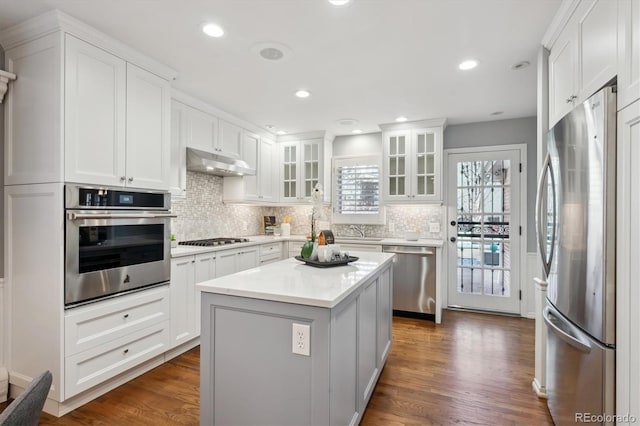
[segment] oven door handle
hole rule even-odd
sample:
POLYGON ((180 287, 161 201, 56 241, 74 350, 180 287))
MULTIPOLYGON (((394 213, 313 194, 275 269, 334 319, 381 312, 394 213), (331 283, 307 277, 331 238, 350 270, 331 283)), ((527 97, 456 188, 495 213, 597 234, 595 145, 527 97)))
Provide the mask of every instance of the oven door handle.
POLYGON ((86 213, 68 212, 67 216, 69 220, 97 219, 144 219, 167 218, 177 218, 177 215, 168 213, 155 213, 151 214, 137 213, 124 213, 120 214, 98 213, 86 213))

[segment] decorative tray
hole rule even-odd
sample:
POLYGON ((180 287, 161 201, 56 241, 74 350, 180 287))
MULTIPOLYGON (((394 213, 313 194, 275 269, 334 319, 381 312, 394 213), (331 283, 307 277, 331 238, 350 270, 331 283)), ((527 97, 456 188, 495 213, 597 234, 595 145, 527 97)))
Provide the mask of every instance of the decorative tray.
POLYGON ((357 261, 359 258, 355 256, 350 256, 346 259, 335 260, 327 262, 320 262, 316 260, 306 259, 300 256, 295 256, 295 259, 304 263, 310 266, 322 268, 333 267, 338 266, 345 265, 351 262, 357 261))

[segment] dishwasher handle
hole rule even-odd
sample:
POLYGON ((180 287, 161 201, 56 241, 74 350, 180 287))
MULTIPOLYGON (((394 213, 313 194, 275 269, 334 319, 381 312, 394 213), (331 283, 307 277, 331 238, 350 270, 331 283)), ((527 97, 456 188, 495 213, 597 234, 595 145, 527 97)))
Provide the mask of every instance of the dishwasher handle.
POLYGON ((382 251, 386 253, 405 254, 411 255, 426 256, 430 256, 434 254, 434 252, 432 251, 418 252, 409 251, 391 250, 384 250, 382 251))

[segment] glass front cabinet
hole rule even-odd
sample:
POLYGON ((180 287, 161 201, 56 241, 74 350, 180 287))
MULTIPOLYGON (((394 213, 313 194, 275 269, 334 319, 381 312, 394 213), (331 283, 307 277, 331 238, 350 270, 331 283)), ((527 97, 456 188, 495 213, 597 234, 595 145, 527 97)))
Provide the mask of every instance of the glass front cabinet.
MULTIPOLYGON (((311 199, 312 191, 317 183, 324 183, 325 152, 323 139, 314 139, 310 140, 279 142, 280 154, 280 201, 287 203, 303 203, 307 202, 311 199)), ((325 194, 327 190, 325 187, 325 194)))
POLYGON ((385 160, 383 172, 384 180, 384 199, 388 203, 442 202, 442 142, 444 123, 436 127, 406 128, 397 130, 383 131, 384 156, 385 160))

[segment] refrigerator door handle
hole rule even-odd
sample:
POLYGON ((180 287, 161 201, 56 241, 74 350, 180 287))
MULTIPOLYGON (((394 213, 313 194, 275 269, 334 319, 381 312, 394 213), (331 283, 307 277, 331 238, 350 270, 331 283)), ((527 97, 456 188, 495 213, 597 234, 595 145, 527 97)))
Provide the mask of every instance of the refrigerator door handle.
POLYGON ((549 276, 554 250, 556 234, 556 221, 557 223, 556 210, 555 179, 551 165, 551 157, 548 152, 543 165, 542 172, 538 183, 536 213, 537 221, 537 229, 539 250, 543 266, 547 277, 549 276), (546 214, 542 213, 544 184, 548 175, 551 182, 552 194, 552 215, 553 219, 552 228, 550 251, 546 253, 546 247, 545 243, 546 233, 543 228, 543 224, 546 223, 546 214))
POLYGON ((543 310, 543 318, 548 327, 552 331, 561 339, 582 352, 587 353, 591 353, 591 346, 588 341, 581 339, 573 333, 571 332, 570 328, 574 328, 570 325, 554 314, 548 306, 543 310))

